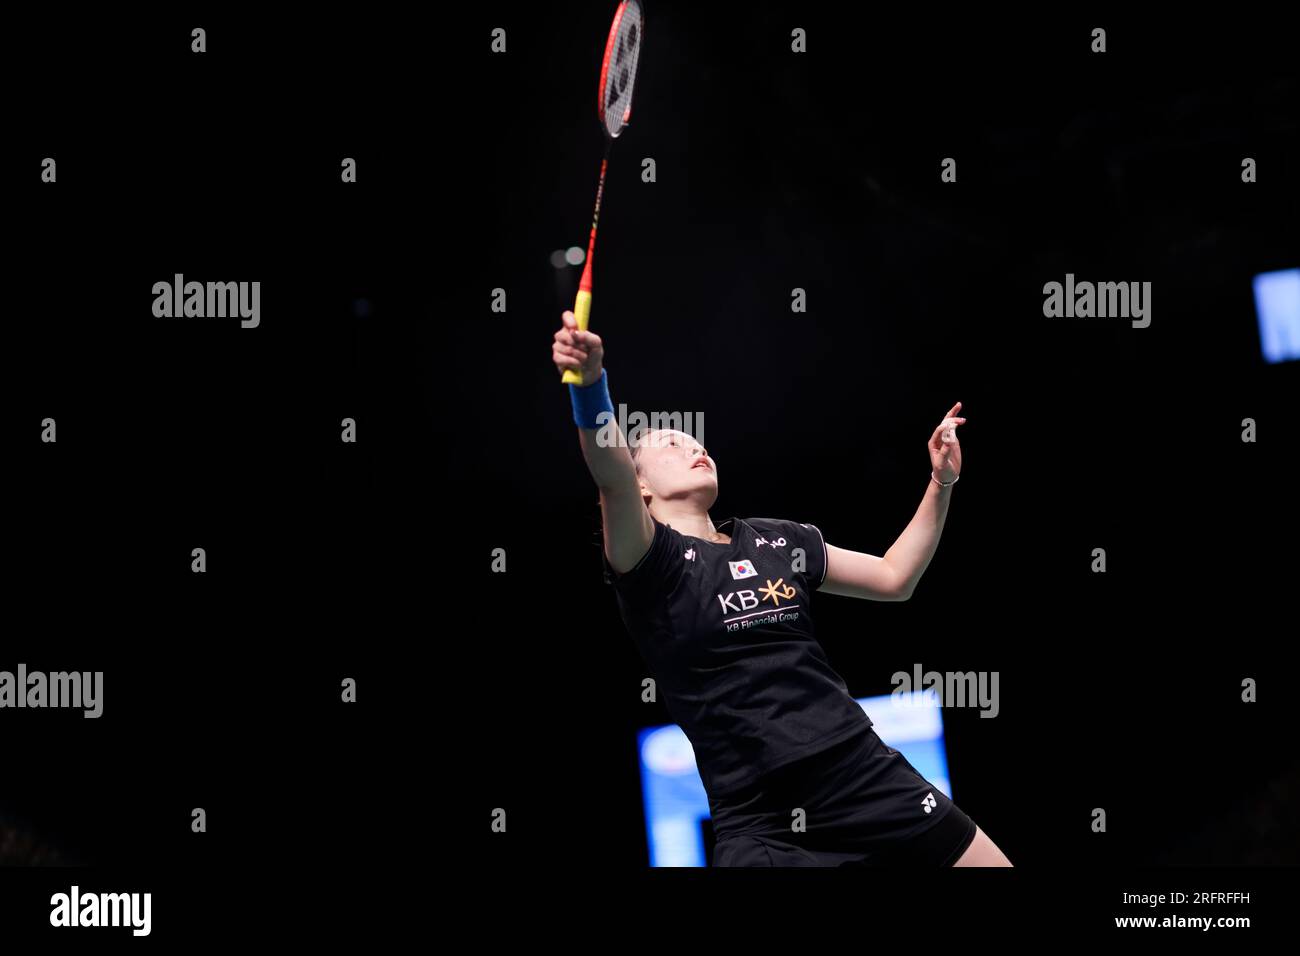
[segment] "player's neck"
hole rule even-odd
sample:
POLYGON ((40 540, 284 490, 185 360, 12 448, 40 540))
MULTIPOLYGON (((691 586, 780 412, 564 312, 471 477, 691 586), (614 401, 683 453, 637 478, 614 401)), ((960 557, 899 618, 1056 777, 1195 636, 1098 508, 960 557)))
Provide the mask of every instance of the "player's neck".
POLYGON ((721 534, 716 529, 707 512, 703 512, 687 504, 675 504, 671 502, 658 503, 653 512, 654 517, 662 523, 668 525, 681 534, 715 543, 726 543, 730 536, 721 534))

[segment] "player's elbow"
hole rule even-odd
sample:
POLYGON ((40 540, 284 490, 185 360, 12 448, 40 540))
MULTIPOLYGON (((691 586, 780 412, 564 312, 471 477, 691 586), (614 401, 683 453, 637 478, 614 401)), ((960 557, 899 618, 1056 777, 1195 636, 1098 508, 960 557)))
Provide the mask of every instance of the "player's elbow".
POLYGON ((883 602, 901 602, 909 600, 911 596, 911 590, 897 590, 891 589, 889 590, 876 592, 873 596, 875 600, 883 602))
POLYGON ((890 595, 889 600, 900 602, 910 600, 914 592, 916 581, 904 578, 898 578, 890 591, 890 595))

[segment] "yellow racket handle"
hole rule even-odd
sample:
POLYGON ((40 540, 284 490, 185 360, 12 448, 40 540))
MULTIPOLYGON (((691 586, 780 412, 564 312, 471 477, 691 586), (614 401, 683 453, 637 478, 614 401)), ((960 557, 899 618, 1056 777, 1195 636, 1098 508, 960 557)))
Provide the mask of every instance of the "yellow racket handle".
MULTIPOLYGON (((575 320, 578 330, 587 331, 590 310, 591 298, 591 291, 580 289, 577 294, 574 309, 575 320)), ((581 373, 572 369, 566 369, 563 374, 562 383, 567 384, 582 385, 581 373)))

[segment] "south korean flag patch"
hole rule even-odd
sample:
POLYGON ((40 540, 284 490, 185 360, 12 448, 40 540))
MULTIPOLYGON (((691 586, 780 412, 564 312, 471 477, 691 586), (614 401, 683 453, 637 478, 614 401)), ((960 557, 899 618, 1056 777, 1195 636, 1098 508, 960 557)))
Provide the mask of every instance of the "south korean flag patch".
POLYGON ((733 579, 738 580, 756 576, 758 572, 751 561, 745 560, 728 562, 733 579))

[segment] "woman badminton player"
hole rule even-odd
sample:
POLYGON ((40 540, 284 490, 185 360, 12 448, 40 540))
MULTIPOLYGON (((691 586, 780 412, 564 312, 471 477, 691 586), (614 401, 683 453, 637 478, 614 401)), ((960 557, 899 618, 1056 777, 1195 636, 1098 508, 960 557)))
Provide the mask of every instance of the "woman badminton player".
POLYGON ((715 527, 708 513, 719 493, 718 467, 702 445, 684 432, 661 429, 628 441, 597 440, 603 426, 617 435, 599 335, 579 329, 573 312, 565 311, 552 348, 555 366, 582 378, 569 386, 583 454, 600 493, 605 564, 625 622, 655 678, 667 709, 691 741, 709 802, 716 841, 713 866, 1011 866, 1006 857, 967 815, 916 771, 903 755, 883 742, 814 637, 810 600, 813 591, 884 601, 906 600, 935 551, 961 462, 956 404, 930 437, 931 479, 916 516, 883 558, 829 546, 815 526, 788 520, 731 518, 715 527))

